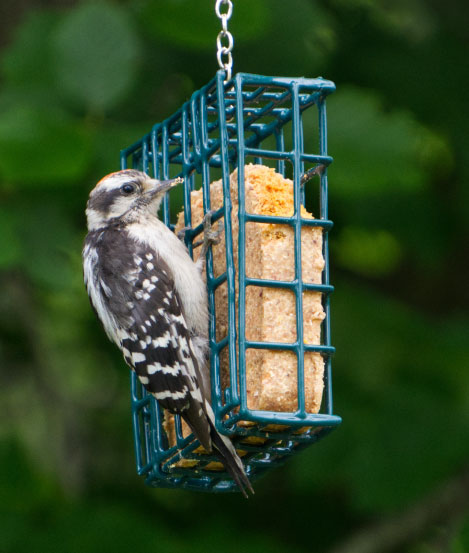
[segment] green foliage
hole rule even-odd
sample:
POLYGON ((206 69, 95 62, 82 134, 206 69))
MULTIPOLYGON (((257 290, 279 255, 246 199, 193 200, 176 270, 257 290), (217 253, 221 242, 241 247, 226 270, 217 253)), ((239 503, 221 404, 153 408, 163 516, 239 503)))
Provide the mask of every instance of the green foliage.
POLYGON ((431 483, 458 468, 461 461, 469 455, 469 444, 457 437, 466 434, 469 423, 468 399, 469 376, 460 369, 469 365, 469 354, 464 336, 466 325, 456 320, 444 323, 419 315, 400 303, 383 297, 362 288, 347 286, 343 282, 334 297, 335 322, 333 329, 337 354, 335 358, 336 390, 336 405, 341 405, 344 421, 353 420, 353 426, 345 425, 326 443, 296 460, 297 466, 293 473, 302 489, 306 484, 311 492, 316 488, 346 482, 351 501, 360 510, 390 510, 411 503, 431 487, 431 483), (313 457, 317 470, 306 478, 313 457), (447 418, 446 413, 451 413, 451 423, 447 418))
POLYGON ((383 230, 375 232, 370 232, 366 230, 353 227, 345 227, 337 239, 333 244, 333 253, 336 257, 336 262, 343 267, 370 277, 379 277, 391 273, 396 269, 401 257, 401 249, 398 243, 391 233, 383 230))
MULTIPOLYGON (((141 17, 143 23, 147 29, 156 39, 168 41, 173 46, 177 45, 188 48, 194 48, 213 51, 216 37, 220 29, 220 22, 213 9, 206 9, 206 2, 202 0, 190 1, 183 1, 156 2, 149 1, 145 2, 141 17)), ((247 0, 240 0, 236 4, 232 17, 229 21, 230 32, 234 33, 237 40, 245 42, 261 38, 270 26, 272 20, 268 3, 264 0, 259 0, 254 3, 247 0)), ((221 13, 227 13, 226 7, 222 6, 221 13)))
POLYGON ((3 208, 0 208, 0 267, 4 269, 13 266, 19 262, 22 254, 21 249, 21 244, 16 232, 16 226, 17 216, 3 208))
POLYGON ((388 190, 400 193, 411 194, 420 190, 429 182, 428 175, 437 169, 439 174, 446 174, 451 167, 451 155, 443 138, 417 122, 410 113, 398 109, 394 114, 384 109, 376 95, 367 91, 343 87, 331 100, 329 110, 329 150, 334 153, 338 160, 332 169, 334 178, 332 194, 339 193, 343 196, 363 198, 383 193, 388 190))
POLYGON ((125 97, 135 80, 137 63, 139 56, 139 39, 124 10, 114 5, 105 3, 84 3, 64 17, 57 27, 52 40, 57 84, 66 97, 93 111, 98 112, 109 109, 125 97))
MULTIPOLYGON (((338 351, 333 361, 336 412, 344 417, 343 426, 256 484, 256 496, 247 503, 237 496, 219 496, 147 489, 134 472, 127 371, 117 350, 107 341, 92 312, 82 284, 80 252, 85 229, 84 207, 89 190, 101 176, 119 167, 118 150, 136 140, 156 122, 169 115, 216 72, 215 39, 220 27, 211 3, 182 0, 120 2, 74 2, 56 11, 43 6, 25 13, 24 3, 17 3, 8 40, 0 52, 2 87, 0 94, 0 356, 0 467, 3 477, 0 489, 0 551, 7 553, 70 551, 239 551, 273 551, 329 551, 378 519, 403 515, 452 478, 457 478, 469 458, 469 379, 466 253, 469 158, 466 94, 469 78, 464 50, 466 42, 462 1, 451 12, 443 2, 433 2, 431 11, 422 0, 393 2, 362 0, 235 2, 230 28, 235 36, 235 70, 282 75, 322 75, 337 82, 338 90, 329 100, 329 150, 336 160, 329 171, 331 196, 330 215, 336 224, 331 233, 333 342, 338 351)), ((449 552, 460 553, 469 549, 469 527, 461 504, 440 514, 439 533, 432 527, 404 539, 394 550, 408 552, 435 551, 446 531, 449 552)), ((307 127, 312 134, 318 123, 306 114, 307 127)), ((375 552, 386 551, 387 543, 376 543, 375 552)))
POLYGON ((14 41, 2 56, 2 68, 4 77, 8 83, 18 85, 25 85, 29 87, 42 86, 49 87, 53 77, 52 68, 50 62, 52 54, 48 38, 55 27, 57 18, 54 14, 47 12, 33 12, 27 16, 17 30, 14 41))
POLYGON ((64 112, 46 107, 40 111, 37 107, 17 106, 3 113, 0 122, 0 174, 6 182, 49 186, 71 182, 83 177, 90 160, 90 142, 88 134, 81 124, 64 112))

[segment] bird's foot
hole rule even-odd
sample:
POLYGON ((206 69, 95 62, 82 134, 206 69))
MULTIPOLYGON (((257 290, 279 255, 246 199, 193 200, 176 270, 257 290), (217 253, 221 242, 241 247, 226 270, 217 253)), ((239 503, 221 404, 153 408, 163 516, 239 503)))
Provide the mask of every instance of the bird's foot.
POLYGON ((186 241, 185 240, 186 233, 191 230, 192 230, 190 226, 186 226, 182 228, 177 232, 177 238, 182 242, 186 241))
POLYGON ((221 239, 221 235, 223 231, 222 221, 218 219, 218 224, 216 229, 212 228, 212 218, 215 211, 210 211, 205 214, 203 221, 204 235, 203 239, 193 244, 194 248, 195 247, 202 245, 202 249, 198 258, 204 260, 209 249, 213 245, 219 244, 221 239))

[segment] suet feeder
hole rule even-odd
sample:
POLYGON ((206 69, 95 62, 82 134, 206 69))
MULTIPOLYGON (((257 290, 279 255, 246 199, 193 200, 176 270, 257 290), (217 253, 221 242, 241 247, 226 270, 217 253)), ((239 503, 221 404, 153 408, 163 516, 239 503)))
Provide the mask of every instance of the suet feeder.
MULTIPOLYGON (((225 71, 219 70, 214 79, 198 91, 172 116, 153 126, 152 130, 137 142, 121 152, 121 167, 142 170, 161 180, 180 176, 184 178, 183 192, 185 224, 191 224, 191 191, 202 187, 204 213, 211 210, 210 183, 221 178, 224 204, 215 211, 213 220, 222 219, 224 228, 226 264, 224 272, 214 275, 212 253, 208 256, 206 275, 211 319, 209 333, 212 404, 218 431, 231 437, 242 457, 249 478, 253 481, 266 471, 284 462, 292 455, 325 436, 342 421, 333 412, 330 356, 335 352, 330 342, 329 295, 334 289, 329 283, 328 232, 333 223, 328 219, 327 168, 333 159, 327 153, 326 97, 336 89, 334 83, 325 79, 271 77, 239 73, 227 82, 225 71), (281 411, 252 408, 248 396, 249 359, 248 350, 282 352, 290 352, 296 359, 296 397, 294 409, 281 411), (289 281, 255 278, 246 272, 246 227, 254 223, 289 226, 293 232, 294 277, 289 281), (296 339, 290 342, 252 340, 246 326, 246 290, 250 287, 288 290, 294 299, 296 322, 296 339), (293 181, 293 214, 289 216, 261 215, 247 212, 245 202, 245 166, 251 163, 271 166, 279 174, 293 181), (302 250, 302 229, 321 228, 324 265, 319 284, 302 280, 302 259, 309 254, 302 250), (321 299, 323 313, 319 343, 309 344, 304 337, 303 304, 306 293, 315 292, 321 299), (323 375, 321 382, 322 401, 319 413, 308 409, 308 391, 305 385, 305 357, 312 354, 322 359, 323 375), (224 337, 217 336, 216 289, 227 286, 227 331, 224 337), (230 177, 237 168, 238 234, 234 242, 232 226, 232 191, 230 177), (313 212, 316 218, 303 216, 306 208, 313 212), (222 356, 228 365, 223 368, 222 356)), ((169 436, 162 409, 131 372, 131 399, 137 470, 149 486, 211 491, 236 491, 236 486, 227 473, 212 469, 215 457, 200 450, 198 440, 185 435, 179 416, 175 417, 173 438, 169 436)), ((204 231, 200 224, 186 233, 185 240, 192 254, 194 239, 204 231)), ((163 220, 171 228, 169 201, 167 197, 163 204, 163 220)))

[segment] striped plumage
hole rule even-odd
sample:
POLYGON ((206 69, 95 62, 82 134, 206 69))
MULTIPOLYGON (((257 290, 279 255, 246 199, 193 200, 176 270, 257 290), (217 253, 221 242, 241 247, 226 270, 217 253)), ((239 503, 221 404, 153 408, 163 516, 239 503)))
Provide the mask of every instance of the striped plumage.
POLYGON ((200 266, 192 261, 183 243, 155 215, 165 192, 178 181, 157 181, 138 171, 124 170, 110 175, 101 180, 91 193, 87 206, 88 232, 83 250, 84 278, 91 303, 103 325, 109 338, 117 344, 130 367, 135 370, 140 381, 162 406, 171 412, 181 414, 206 450, 216 452, 242 491, 252 490, 241 461, 229 439, 216 431, 210 401, 210 391, 208 367, 208 321, 206 288, 201 276, 200 266))

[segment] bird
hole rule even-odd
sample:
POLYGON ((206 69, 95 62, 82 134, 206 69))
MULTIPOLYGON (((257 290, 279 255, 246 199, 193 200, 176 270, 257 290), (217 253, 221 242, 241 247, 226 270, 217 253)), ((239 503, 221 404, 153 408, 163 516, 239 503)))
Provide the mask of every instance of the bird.
POLYGON ((89 194, 86 210, 88 232, 83 245, 83 270, 85 286, 92 306, 109 339, 119 347, 127 364, 135 371, 140 382, 164 409, 183 418, 206 451, 217 455, 245 497, 248 491, 254 493, 242 461, 230 439, 217 431, 210 396, 208 329, 209 318, 206 286, 202 276, 202 265, 211 243, 215 240, 209 219, 204 219, 204 241, 199 259, 194 262, 182 240, 158 218, 157 213, 165 193, 184 180, 180 178, 161 181, 135 169, 126 169, 109 174, 101 179, 89 194))

